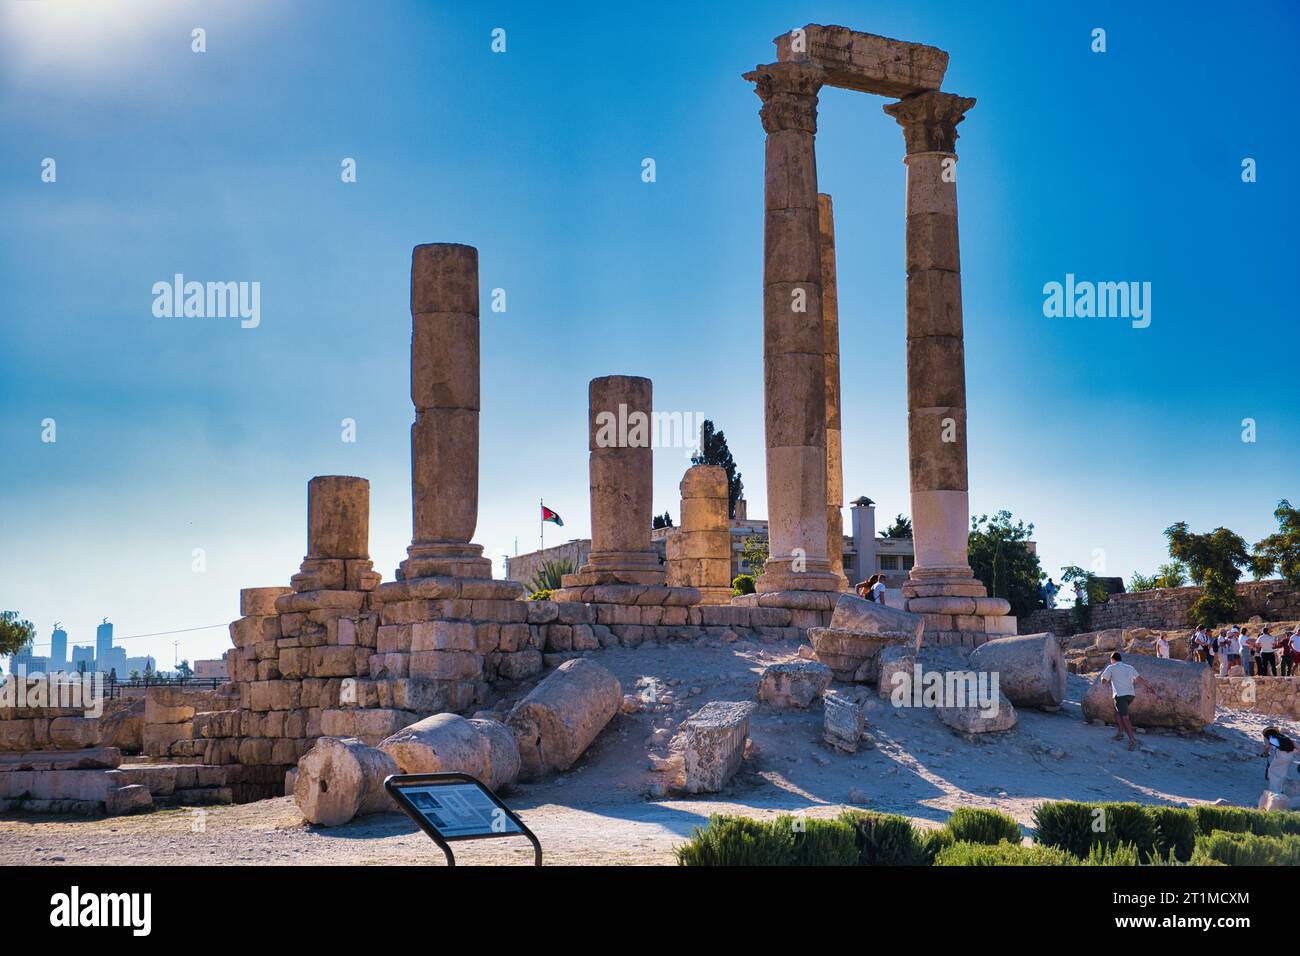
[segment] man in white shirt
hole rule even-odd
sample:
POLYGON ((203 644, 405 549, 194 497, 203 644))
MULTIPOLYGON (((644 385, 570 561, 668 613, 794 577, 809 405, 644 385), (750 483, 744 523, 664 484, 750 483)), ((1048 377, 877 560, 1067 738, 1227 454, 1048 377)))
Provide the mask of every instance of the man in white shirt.
POLYGON ((1258 660, 1257 673, 1261 676, 1277 676, 1277 669, 1275 657, 1275 637, 1271 634, 1269 626, 1265 625, 1256 640, 1257 660, 1258 660))
POLYGON ((1100 681, 1111 685, 1117 717, 1117 732, 1113 739, 1121 741, 1126 733, 1129 740, 1128 749, 1132 751, 1138 749, 1135 733, 1129 714, 1129 709, 1136 695, 1136 688, 1140 687, 1154 695, 1156 691, 1154 686, 1141 677, 1136 668, 1122 662, 1122 655, 1115 651, 1111 656, 1111 663, 1101 672, 1100 681))

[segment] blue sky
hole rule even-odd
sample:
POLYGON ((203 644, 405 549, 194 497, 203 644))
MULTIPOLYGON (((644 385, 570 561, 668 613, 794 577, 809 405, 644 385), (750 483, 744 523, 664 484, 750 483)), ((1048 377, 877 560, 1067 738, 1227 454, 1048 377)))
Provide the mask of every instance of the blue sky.
MULTIPOLYGON (((1300 428, 1293 252, 1297 7, 1270 2, 1226 10, 1207 4, 739 3, 557 8, 548 4, 0 1, 0 437, 1 603, 35 622, 43 645, 56 619, 82 644, 105 615, 123 636, 222 623, 237 616, 239 587, 285 584, 305 553, 305 482, 315 474, 360 474, 372 480, 371 552, 388 580, 409 541, 408 257, 417 242, 462 241, 479 247, 482 289, 505 288, 508 312, 483 314, 480 541, 492 557, 536 547, 539 496, 566 518, 548 541, 588 534, 585 411, 587 380, 610 372, 652 376, 659 409, 704 412, 725 430, 744 477, 752 515, 765 515, 761 380, 762 132, 746 70, 774 58, 773 36, 814 21, 938 45, 952 54, 944 88, 979 100, 961 128, 959 183, 973 512, 1007 509, 1034 524, 1046 568, 1092 563, 1099 549, 1109 575, 1151 570, 1167 557, 1161 531, 1177 519, 1203 530, 1223 523, 1253 541, 1272 530, 1276 499, 1299 496, 1300 428), (230 319, 155 319, 150 288, 180 272, 192 279, 261 282, 261 326, 246 330, 230 319), (1044 317, 1042 286, 1069 273, 1084 279, 1152 283, 1153 324, 1044 317), (1241 183, 1242 158, 1258 161, 1258 183, 1241 183), (340 182, 342 158, 357 160, 358 182, 340 182), (207 30, 207 53, 190 52, 192 28, 207 30), (1107 53, 1090 52, 1093 28, 1107 30, 1107 53), (341 442, 341 419, 356 419, 357 442, 341 442), (57 183, 41 182, 43 158, 57 160, 57 183), (506 30, 506 53, 491 53, 491 30, 506 30), (56 419, 57 443, 40 441, 44 418, 56 419), (1243 418, 1257 420, 1257 442, 1241 441, 1243 418), (643 158, 656 160, 657 182, 641 182, 643 158), (192 570, 194 548, 205 550, 206 571, 192 570)), ((883 520, 907 510, 902 136, 880 98, 829 89, 820 100, 819 185, 835 197, 842 339, 846 492, 877 500, 883 520)), ((683 452, 656 455, 656 509, 676 511, 683 452)), ((178 635, 182 658, 214 657, 229 645, 221 629, 178 635)), ((172 636, 125 642, 170 664, 172 636)))

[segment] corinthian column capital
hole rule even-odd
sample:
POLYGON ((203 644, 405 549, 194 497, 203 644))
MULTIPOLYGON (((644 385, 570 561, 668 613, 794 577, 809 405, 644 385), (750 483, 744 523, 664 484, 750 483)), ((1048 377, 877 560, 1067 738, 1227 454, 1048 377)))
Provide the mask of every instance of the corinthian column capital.
POLYGON ((895 118, 903 129, 907 154, 934 152, 955 153, 955 143, 958 136, 956 127, 975 104, 975 99, 937 91, 927 91, 884 106, 884 111, 895 118))
POLYGON ((743 78, 756 84, 755 93, 764 101, 759 114, 765 130, 769 133, 791 129, 816 133, 818 93, 825 80, 825 71, 815 64, 796 62, 780 62, 756 67, 754 71, 744 74, 743 78))

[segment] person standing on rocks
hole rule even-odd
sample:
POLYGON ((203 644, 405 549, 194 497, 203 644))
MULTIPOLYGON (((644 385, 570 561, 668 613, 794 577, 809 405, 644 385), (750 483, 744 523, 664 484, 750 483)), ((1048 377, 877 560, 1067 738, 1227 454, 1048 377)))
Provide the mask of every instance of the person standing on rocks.
POLYGON ((1162 632, 1158 636, 1156 642, 1156 657, 1163 659, 1170 659, 1170 643, 1166 634, 1162 632))
POLYGON ((1135 668, 1122 662, 1122 656, 1118 651, 1111 654, 1111 663, 1101 673, 1100 680, 1111 685, 1117 717, 1117 731, 1113 739, 1121 741, 1126 733, 1129 739, 1128 750, 1133 751, 1138 749, 1134 728, 1129 715, 1129 710, 1139 687, 1155 696, 1156 688, 1142 677, 1135 668))

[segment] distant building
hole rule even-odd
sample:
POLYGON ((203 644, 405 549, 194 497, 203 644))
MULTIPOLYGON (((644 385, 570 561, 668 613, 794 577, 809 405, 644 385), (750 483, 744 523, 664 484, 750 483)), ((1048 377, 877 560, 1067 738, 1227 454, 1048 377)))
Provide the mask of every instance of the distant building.
POLYGON ((67 660, 68 633, 56 624, 52 633, 51 641, 50 670, 55 672, 66 670, 67 660))
POLYGON ((229 676, 224 657, 219 659, 195 660, 192 665, 194 677, 198 679, 213 679, 228 680, 229 676))
POLYGON ((90 646, 74 646, 69 671, 78 672, 82 671, 91 672, 95 671, 95 648, 90 646))
POLYGON ((147 673, 152 674, 157 672, 156 660, 151 656, 127 657, 125 667, 125 673, 119 670, 119 677, 127 678, 134 671, 142 677, 147 673))
POLYGON ((96 629, 95 658, 99 670, 106 671, 110 668, 103 663, 110 659, 112 649, 113 625, 105 619, 96 629))

